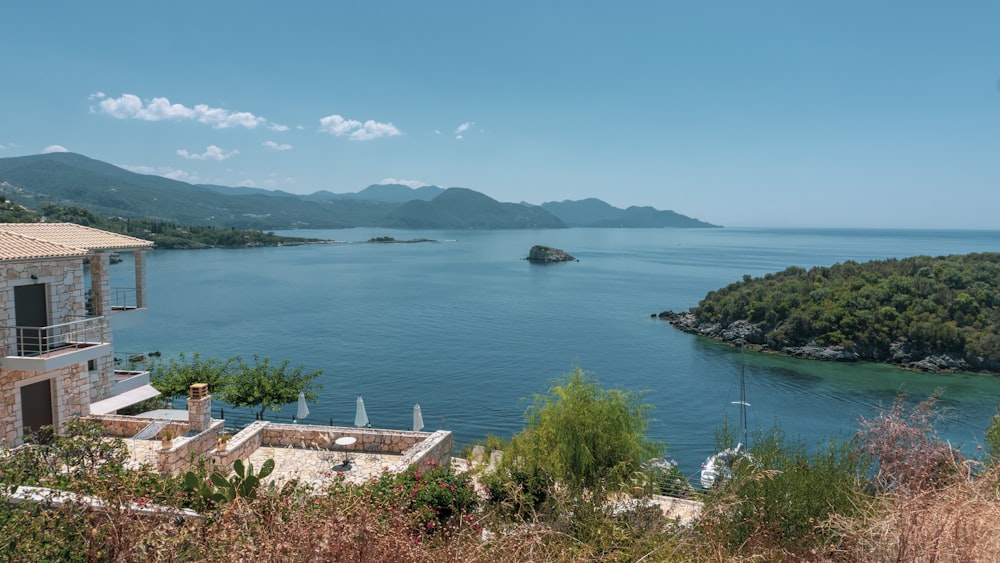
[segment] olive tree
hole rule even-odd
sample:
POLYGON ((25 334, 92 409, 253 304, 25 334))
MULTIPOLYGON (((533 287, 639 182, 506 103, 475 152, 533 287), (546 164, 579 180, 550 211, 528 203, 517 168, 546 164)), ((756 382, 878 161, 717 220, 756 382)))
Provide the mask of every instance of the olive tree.
POLYGON ((258 418, 262 418, 265 409, 280 410, 283 405, 295 402, 300 392, 304 394, 307 400, 316 400, 317 396, 316 391, 323 386, 313 381, 321 374, 323 370, 305 371, 305 367, 301 365, 293 369, 288 366, 290 362, 286 360, 280 364, 272 364, 268 358, 262 359, 255 355, 252 364, 247 364, 238 357, 231 360, 235 363, 231 372, 219 393, 221 400, 237 407, 245 406, 253 409, 259 406, 258 418))
POLYGON ((187 396, 190 385, 197 383, 203 383, 208 384, 210 392, 220 393, 226 386, 238 358, 231 358, 224 361, 217 359, 202 359, 196 351, 189 360, 183 353, 177 358, 171 358, 165 363, 156 363, 151 370, 151 384, 167 398, 187 396))

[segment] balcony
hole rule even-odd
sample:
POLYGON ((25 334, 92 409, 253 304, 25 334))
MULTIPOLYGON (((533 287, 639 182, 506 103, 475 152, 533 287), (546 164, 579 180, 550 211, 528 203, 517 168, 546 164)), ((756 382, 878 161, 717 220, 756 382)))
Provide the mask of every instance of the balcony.
POLYGON ((113 330, 119 330, 126 329, 142 323, 145 319, 147 311, 145 307, 139 307, 138 302, 138 290, 135 288, 112 288, 110 297, 111 301, 111 319, 113 330))
POLYGON ((0 362, 0 367, 10 370, 45 372, 89 361, 110 354, 111 346, 107 339, 105 317, 90 317, 79 320, 43 327, 3 327, 3 341, 8 343, 7 351, 0 362))
POLYGON ((106 399, 90 404, 90 414, 109 414, 159 395, 158 391, 150 385, 150 375, 148 371, 144 371, 121 369, 115 369, 115 382, 111 390, 111 395, 106 399))
POLYGON ((137 304, 138 303, 137 296, 138 290, 135 288, 111 288, 111 307, 112 311, 130 311, 140 309, 137 304))

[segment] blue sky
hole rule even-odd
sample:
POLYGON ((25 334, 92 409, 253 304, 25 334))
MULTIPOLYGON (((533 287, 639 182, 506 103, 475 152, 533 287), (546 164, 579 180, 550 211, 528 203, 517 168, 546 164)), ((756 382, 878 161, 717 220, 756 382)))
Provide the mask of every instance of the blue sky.
POLYGON ((617 206, 650 205, 726 226, 1000 228, 1000 4, 993 2, 673 2, 253 2, 4 2, 0 7, 3 80, 0 87, 0 158, 65 149, 134 170, 192 182, 251 186, 300 193, 317 191, 354 192, 381 181, 468 187, 502 201, 538 203, 595 197, 617 206))

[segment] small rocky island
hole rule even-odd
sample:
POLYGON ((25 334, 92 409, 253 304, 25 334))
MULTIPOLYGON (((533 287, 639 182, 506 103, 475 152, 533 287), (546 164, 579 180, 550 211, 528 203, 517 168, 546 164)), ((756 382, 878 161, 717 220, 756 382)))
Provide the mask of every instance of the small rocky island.
POLYGON ((535 245, 530 249, 529 254, 526 258, 529 262, 536 263, 549 263, 573 261, 579 261, 564 251, 563 250, 541 245, 535 245))

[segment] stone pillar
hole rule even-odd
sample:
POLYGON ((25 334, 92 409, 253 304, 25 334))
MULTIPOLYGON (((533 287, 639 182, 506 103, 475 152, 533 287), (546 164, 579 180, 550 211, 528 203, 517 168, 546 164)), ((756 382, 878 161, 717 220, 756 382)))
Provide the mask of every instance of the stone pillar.
POLYGON ((135 282, 136 292, 136 307, 140 309, 147 309, 146 298, 146 277, 145 250, 137 250, 133 253, 134 259, 135 282))
POLYGON ((189 390, 190 394, 187 400, 188 418, 190 429, 199 432, 206 430, 211 424, 211 397, 208 393, 208 388, 207 384, 192 384, 189 390))
POLYGON ((93 314, 97 316, 102 316, 109 315, 111 311, 110 272, 110 261, 109 254, 102 252, 99 252, 90 254, 90 271, 92 296, 93 314))

